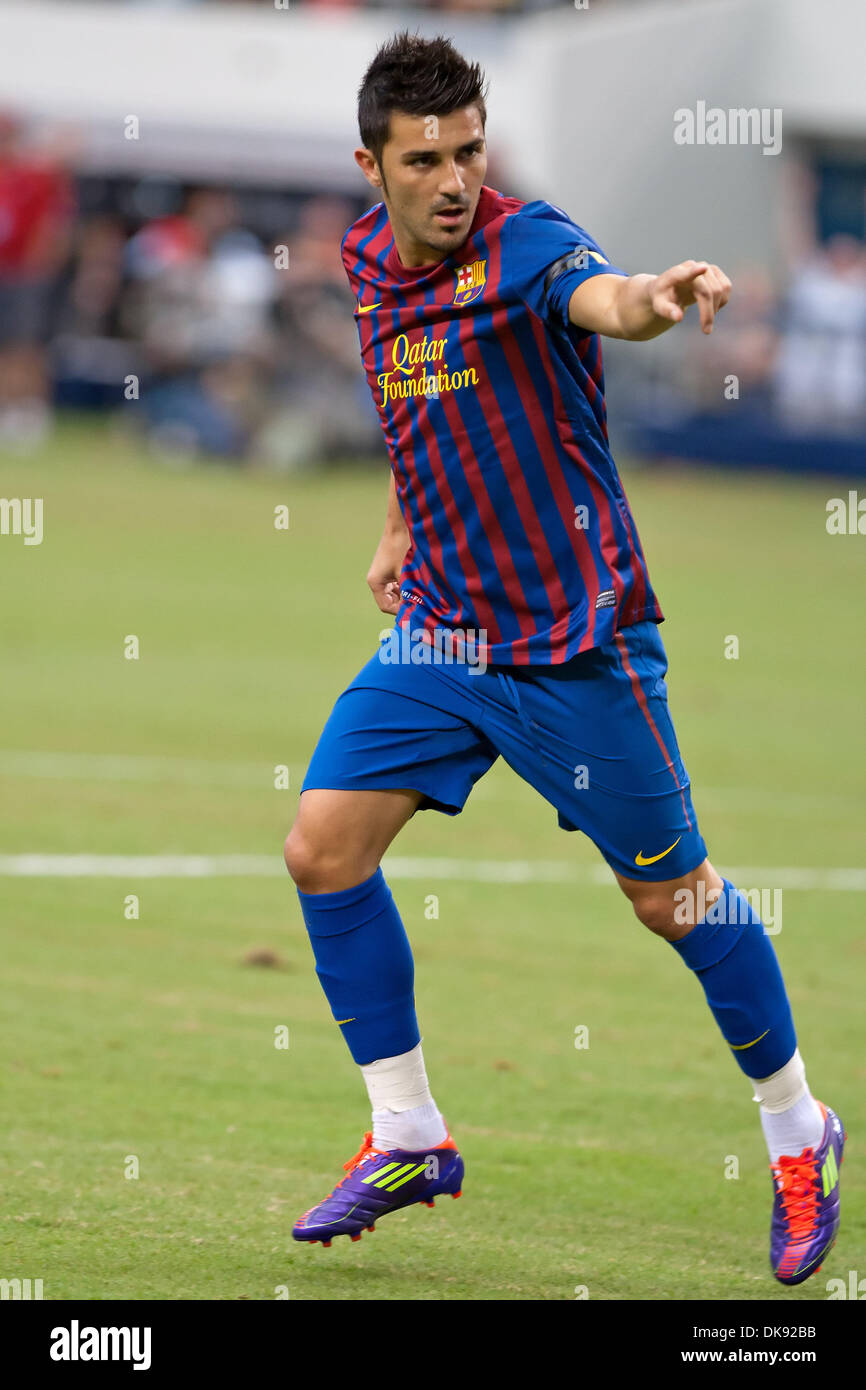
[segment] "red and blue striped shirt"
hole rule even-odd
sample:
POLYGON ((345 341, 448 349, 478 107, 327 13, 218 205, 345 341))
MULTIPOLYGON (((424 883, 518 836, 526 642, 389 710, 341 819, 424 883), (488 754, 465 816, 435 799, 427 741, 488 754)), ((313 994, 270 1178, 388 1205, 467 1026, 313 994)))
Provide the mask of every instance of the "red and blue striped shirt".
POLYGON ((634 522, 608 444, 600 338, 569 323, 568 302, 575 287, 594 274, 626 274, 607 262, 595 241, 559 209, 543 201, 524 203, 484 186, 466 242, 439 263, 409 269, 399 260, 384 202, 372 207, 347 230, 340 251, 354 296, 362 360, 380 419, 411 544, 402 570, 399 626, 470 632, 488 664, 556 664, 611 640, 619 629, 646 619, 662 622, 634 522))

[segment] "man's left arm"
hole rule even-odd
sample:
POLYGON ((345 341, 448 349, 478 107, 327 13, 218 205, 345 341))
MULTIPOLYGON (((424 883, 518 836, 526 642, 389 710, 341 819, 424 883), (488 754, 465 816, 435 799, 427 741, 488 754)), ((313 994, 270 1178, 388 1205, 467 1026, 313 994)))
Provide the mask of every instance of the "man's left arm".
POLYGON ((730 299, 731 281, 717 265, 689 260, 674 266, 659 275, 639 274, 627 277, 613 274, 597 274, 581 283, 569 297, 568 316, 571 323, 587 331, 631 341, 645 341, 656 337, 681 321, 687 309, 697 302, 703 333, 711 333, 716 313, 730 299))

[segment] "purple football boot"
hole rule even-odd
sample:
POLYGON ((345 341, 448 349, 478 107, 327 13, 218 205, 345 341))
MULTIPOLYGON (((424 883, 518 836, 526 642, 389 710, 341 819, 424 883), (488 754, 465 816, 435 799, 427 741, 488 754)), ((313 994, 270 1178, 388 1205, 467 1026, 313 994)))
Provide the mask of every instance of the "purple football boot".
POLYGON ((777 1163, 771 1165, 775 1191, 771 1228, 770 1263, 776 1278, 786 1285, 797 1285, 820 1270, 822 1261, 834 1243, 840 1222, 839 1173, 846 1135, 839 1117, 818 1101, 825 1123, 823 1140, 817 1150, 808 1147, 797 1157, 782 1155, 777 1163))
POLYGON ((330 1247, 333 1236, 346 1235, 358 1242, 364 1229, 373 1231, 376 1219, 419 1202, 431 1208, 437 1195, 460 1196, 465 1165, 450 1134, 439 1145, 426 1151, 412 1152, 396 1149, 385 1151, 373 1148, 372 1133, 366 1132, 361 1149, 344 1167, 347 1174, 324 1200, 304 1214, 293 1227, 292 1235, 296 1240, 330 1247))

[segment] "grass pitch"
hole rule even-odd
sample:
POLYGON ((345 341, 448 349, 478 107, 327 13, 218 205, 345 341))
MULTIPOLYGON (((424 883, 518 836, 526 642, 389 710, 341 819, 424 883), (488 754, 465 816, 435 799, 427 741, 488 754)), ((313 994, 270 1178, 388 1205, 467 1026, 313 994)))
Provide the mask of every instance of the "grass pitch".
MULTIPOLYGON (((572 1300, 584 1289, 590 1299, 826 1299, 826 1281, 865 1266, 866 1222, 860 1139, 865 1121, 862 1011, 866 949, 862 892, 784 887, 784 929, 775 937, 813 1090, 841 1113, 849 1132, 840 1238, 818 1277, 791 1291, 773 1281, 766 1259, 771 1189, 756 1108, 692 978, 670 948, 640 927, 616 889, 591 879, 600 858, 586 839, 557 831, 554 812, 500 762, 475 790, 463 816, 417 815, 393 851, 431 864, 391 883, 416 952, 418 1006, 432 1088, 467 1160, 464 1199, 391 1216, 360 1243, 301 1249, 289 1238, 292 1220, 330 1189, 369 1121, 365 1094, 321 993, 296 898, 279 866, 305 764, 334 699, 371 653, 383 625, 363 580, 384 517, 386 467, 281 479, 211 467, 172 471, 91 426, 68 426, 36 457, 0 461, 0 495, 44 498, 44 543, 0 535, 3 584, 0 855, 274 855, 275 877, 1 877, 4 1052, 0 1277, 43 1278, 45 1299, 572 1300), (460 875, 478 859, 573 865, 575 883, 474 881, 460 875), (245 963, 257 948, 277 955, 270 968, 245 963), (274 529, 276 506, 290 507, 289 531, 274 529), (274 787, 278 765, 290 768, 289 790, 274 787), (139 639, 139 660, 123 657, 129 636, 139 639), (589 1048, 574 1047, 578 1027, 588 1028, 589 1048), (276 1029, 288 1028, 289 1048, 275 1047, 276 1029)), ((862 863, 863 538, 826 534, 826 501, 845 487, 716 472, 623 470, 662 607, 672 709, 704 835, 717 866, 824 870, 862 863), (739 658, 724 657, 729 637, 739 638, 739 658)))

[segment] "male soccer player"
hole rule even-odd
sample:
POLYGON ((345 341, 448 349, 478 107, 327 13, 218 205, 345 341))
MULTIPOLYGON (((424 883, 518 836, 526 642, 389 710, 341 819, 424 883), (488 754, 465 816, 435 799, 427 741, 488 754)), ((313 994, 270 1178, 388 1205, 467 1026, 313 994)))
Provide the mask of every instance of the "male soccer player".
POLYGON ((556 808, 561 828, 586 832, 598 846, 643 925, 667 941, 699 978, 718 1026, 759 1101, 774 1183, 770 1262, 778 1280, 795 1285, 817 1271, 837 1232, 843 1132, 838 1116, 811 1096, 774 947, 746 898, 708 862, 668 709, 660 609, 607 440, 600 335, 644 342, 672 328, 695 303, 706 334, 730 294, 730 281, 716 265, 689 260, 658 274, 629 274, 609 264, 598 244, 555 205, 509 198, 486 185, 484 78, 443 38, 427 40, 403 33, 379 49, 359 92, 360 169, 383 197, 345 233, 341 255, 354 294, 362 359, 393 467, 386 525, 367 579, 380 608, 396 618, 395 629, 338 700, 312 757, 286 850, 325 995, 369 1090, 373 1125, 333 1192, 297 1221, 294 1238, 327 1245, 340 1233, 357 1240, 382 1214, 462 1190, 463 1161, 428 1087, 414 1005, 413 955, 379 861, 403 825, 420 808, 459 814, 473 785, 500 755, 556 808))

